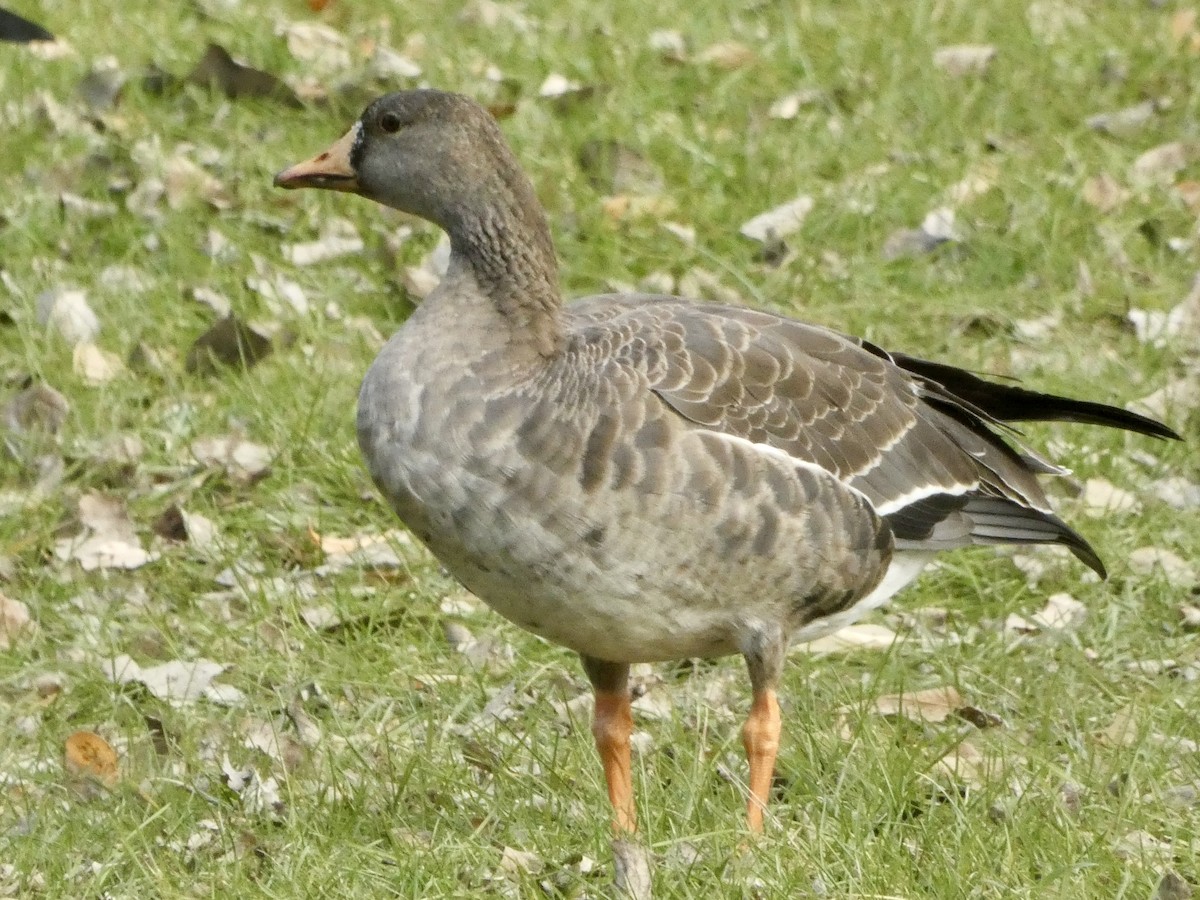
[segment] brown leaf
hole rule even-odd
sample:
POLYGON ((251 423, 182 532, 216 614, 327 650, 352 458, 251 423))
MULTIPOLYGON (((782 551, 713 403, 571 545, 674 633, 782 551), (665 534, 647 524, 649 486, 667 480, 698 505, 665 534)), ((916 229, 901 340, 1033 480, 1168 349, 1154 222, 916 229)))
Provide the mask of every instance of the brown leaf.
POLYGON ((0 592, 0 650, 6 650, 10 649, 14 641, 24 633, 31 631, 33 626, 27 606, 23 602, 11 599, 0 592))
POLYGON ((797 645, 798 650, 818 655, 866 650, 883 651, 907 639, 885 626, 872 623, 860 623, 847 626, 831 634, 797 645))
POLYGON ((756 55, 753 49, 742 43, 734 41, 713 43, 698 53, 695 58, 696 62, 729 72, 749 65, 755 61, 756 55))
POLYGON ((1106 172, 1086 179, 1082 188, 1081 196, 1084 201, 1098 210, 1102 213, 1108 213, 1114 210, 1130 198, 1130 192, 1113 177, 1106 172))
POLYGON ((935 51, 933 58, 934 65, 953 76, 977 75, 985 72, 998 53, 994 45, 955 45, 941 48, 935 51))
POLYGON ((810 195, 800 195, 787 202, 755 216, 741 225, 738 232, 743 236, 761 243, 779 240, 797 231, 802 225, 806 217, 816 203, 810 195))
POLYGON ((185 359, 185 370, 194 374, 216 374, 220 365, 247 369, 258 363, 271 353, 273 346, 271 340, 231 313, 217 322, 194 342, 185 359))
POLYGON ((958 710, 965 706, 962 697, 953 686, 943 686, 912 692, 904 692, 878 697, 874 703, 874 711, 883 716, 901 715, 914 721, 933 723, 943 722, 958 710))
POLYGON ((117 754, 109 744, 99 735, 89 731, 78 731, 69 736, 65 742, 64 765, 68 773, 74 776, 82 776, 99 782, 107 787, 114 787, 119 778, 117 754))
POLYGON ((65 421, 70 409, 69 403, 63 395, 44 382, 34 382, 16 394, 5 404, 1 413, 3 426, 13 434, 22 435, 32 432, 43 432, 52 436, 59 431, 65 421))
POLYGON ((274 100, 295 108, 300 108, 302 104, 297 96, 287 85, 274 75, 236 62, 226 49, 215 43, 210 43, 204 55, 187 77, 188 82, 205 87, 218 89, 230 99, 251 98, 261 98, 274 100))

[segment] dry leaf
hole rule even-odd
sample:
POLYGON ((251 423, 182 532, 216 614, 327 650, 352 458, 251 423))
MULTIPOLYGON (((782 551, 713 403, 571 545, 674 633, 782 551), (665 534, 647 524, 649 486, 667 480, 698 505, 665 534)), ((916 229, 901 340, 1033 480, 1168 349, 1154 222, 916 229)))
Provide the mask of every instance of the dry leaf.
POLYGON ((325 75, 329 75, 349 68, 352 62, 347 38, 335 29, 325 24, 312 22, 288 22, 277 28, 276 33, 284 36, 289 51, 294 58, 306 64, 307 69, 325 75))
POLYGON ((1072 36, 1072 32, 1083 30, 1089 25, 1087 15, 1076 5, 1065 0, 1034 0, 1027 9, 1027 20, 1031 34, 1036 41, 1046 44, 1058 43, 1072 36))
POLYGON ((652 883, 649 854, 646 848, 630 839, 618 838, 612 842, 612 850, 614 857, 614 879, 617 893, 631 900, 652 900, 652 883))
POLYGON ((1133 551, 1128 558, 1132 571, 1142 575, 1149 575, 1160 572, 1170 585, 1177 587, 1190 588, 1197 584, 1196 572, 1190 564, 1177 554, 1163 548, 1153 547, 1142 547, 1133 551))
POLYGON ((975 75, 984 73, 998 53, 994 45, 956 45, 940 48, 933 53, 933 65, 954 76, 975 75))
POLYGON ((1160 500, 1176 509, 1195 509, 1200 506, 1200 485, 1180 476, 1172 476, 1154 482, 1151 486, 1152 493, 1160 500))
POLYGON ((975 166, 959 181, 952 185, 943 193, 947 204, 952 207, 958 207, 987 194, 994 188, 998 175, 998 167, 992 163, 975 166))
POLYGON ((1154 900, 1190 900, 1193 896, 1193 890, 1191 886, 1184 878, 1174 871, 1167 871, 1160 880, 1155 891, 1154 900))
POLYGON ((369 68, 372 75, 378 80, 416 79, 422 75, 422 67, 409 57, 386 46, 377 45, 369 62, 369 68))
POLYGON ((531 851, 522 851, 505 845, 503 849, 500 864, 501 869, 511 876, 518 876, 526 874, 538 874, 544 867, 544 863, 539 855, 531 851))
POLYGON ((188 705, 203 697, 224 706, 242 700, 241 692, 231 686, 212 683, 213 679, 227 670, 225 665, 204 659, 190 661, 174 660, 159 665, 143 668, 130 657, 123 654, 103 663, 104 672, 113 681, 120 684, 141 683, 154 696, 176 707, 188 705))
POLYGON ((1172 418, 1181 417, 1200 406, 1200 377, 1190 374, 1185 376, 1171 379, 1162 387, 1148 395, 1129 404, 1129 408, 1158 419, 1166 421, 1172 418))
POLYGON ((1144 152, 1132 164, 1130 170, 1130 179, 1137 184, 1146 185, 1171 183, 1175 177, 1188 163, 1192 154, 1191 147, 1183 142, 1175 141, 1160 145, 1144 152))
POLYGON ((201 465, 212 467, 222 467, 233 479, 244 482, 252 482, 267 475, 274 454, 268 447, 248 441, 236 435, 203 438, 195 441, 188 447, 192 455, 201 465))
POLYGON ((1123 860, 1157 866, 1169 863, 1173 857, 1171 843, 1159 839, 1145 831, 1137 830, 1126 834, 1114 842, 1113 849, 1114 855, 1123 860))
POLYGON ((99 386, 112 380, 124 371, 124 366, 120 358, 114 353, 104 350, 89 342, 82 342, 75 345, 73 352, 73 367, 75 374, 92 386, 99 386))
POLYGON ((231 313, 217 322, 197 338, 189 350, 185 359, 185 370, 194 374, 214 374, 219 371, 219 365, 248 369, 269 355, 273 347, 271 340, 231 313))
POLYGON ((116 785, 119 775, 117 754, 104 738, 93 732, 87 731, 77 731, 66 739, 64 747, 64 765, 68 773, 74 776, 80 776, 95 780, 110 788, 116 785))
POLYGON ((744 223, 738 232, 745 237, 765 244, 777 241, 799 230, 809 212, 813 209, 814 199, 807 195, 800 195, 790 201, 758 215, 744 223))
POLYGON ((675 212, 675 203, 670 197, 651 195, 618 195, 604 198, 601 202, 601 209, 608 218, 614 221, 622 221, 634 219, 660 219, 675 212))
POLYGON ((1131 193, 1125 188, 1112 176, 1106 172, 1086 179, 1082 188, 1081 196, 1084 201, 1098 210, 1102 213, 1108 213, 1114 210, 1129 199, 1131 193))
POLYGON ((740 69, 754 62, 755 56, 753 49, 742 43, 733 41, 715 43, 705 48, 696 55, 695 62, 728 71, 740 69))
POLYGON ((881 696, 876 699, 873 706, 875 712, 885 716, 900 715, 918 722, 941 723, 965 705, 960 693, 953 686, 943 686, 912 692, 904 692, 881 696))
POLYGON ((205 53, 187 77, 188 82, 205 87, 218 89, 230 99, 251 98, 272 99, 297 109, 302 106, 299 99, 289 87, 274 75, 239 63, 233 59, 226 49, 216 43, 209 43, 205 53))
POLYGON ((783 120, 791 120, 796 118, 802 108, 820 103, 823 99, 823 93, 817 88, 807 88, 784 95, 773 102, 770 106, 767 113, 769 118, 783 120))
POLYGON ((46 291, 37 298, 37 316, 40 323, 54 328, 72 345, 88 341, 94 341, 100 331, 99 319, 88 304, 86 294, 81 290, 61 288, 46 291))
POLYGON ((655 30, 649 35, 648 42, 649 48, 660 56, 664 61, 678 63, 687 62, 687 45, 684 37, 679 31, 671 30, 655 30))
POLYGON ((852 652, 858 650, 883 651, 891 648, 894 644, 908 640, 885 626, 871 623, 860 623, 847 626, 832 633, 795 646, 797 650, 818 655, 852 652))
POLYGON ((1044 608, 1032 617, 1032 623, 1042 629, 1054 631, 1075 631, 1081 626, 1087 615, 1087 607, 1067 593, 1056 593, 1049 597, 1044 608))
POLYGON ((1192 630, 1200 629, 1200 606, 1189 604, 1181 604, 1179 610, 1182 627, 1192 630))
POLYGON ((1085 121, 1087 127, 1113 135, 1128 135, 1141 129, 1151 121, 1159 109, 1159 104, 1153 100, 1147 100, 1119 110, 1089 116, 1085 121))
POLYGON ((998 759, 986 756, 969 738, 959 743, 938 760, 934 766, 933 772, 947 777, 959 783, 972 787, 982 787, 999 776, 1000 763, 998 759))
POLYGON ((226 210, 232 207, 232 194, 221 181, 184 155, 176 154, 163 161, 162 174, 164 190, 168 205, 173 210, 179 210, 196 200, 205 202, 217 210, 226 210))
POLYGON ((158 558, 157 554, 150 553, 142 548, 131 520, 121 500, 97 493, 88 493, 79 498, 78 511, 83 530, 77 536, 56 540, 55 553, 60 560, 76 560, 85 571, 100 569, 136 569, 158 558))
POLYGON ((1113 514, 1132 514, 1140 511, 1141 503, 1133 493, 1117 487, 1105 479, 1097 477, 1086 480, 1081 499, 1083 510, 1088 516, 1103 517, 1113 514))
POLYGON ((222 776, 227 787, 241 798, 242 806, 248 813, 256 815, 266 814, 272 817, 279 817, 287 807, 280 795, 279 784, 273 776, 264 780, 254 768, 236 768, 226 756, 221 763, 222 776))
POLYGON ((282 251, 285 259, 297 266, 306 266, 363 252, 365 245, 352 223, 341 219, 334 227, 326 229, 316 241, 283 245, 282 251))
POLYGON ((33 625, 27 605, 20 601, 11 599, 0 592, 0 650, 9 650, 20 636, 33 630, 33 625))
POLYGON ((1139 341, 1151 343, 1154 347, 1164 347, 1173 339, 1184 338, 1190 341, 1200 337, 1200 275, 1193 279, 1188 295, 1181 302, 1165 313, 1159 310, 1130 309, 1127 315, 1133 325, 1139 341))
POLYGON ((325 557, 323 565, 316 569, 316 574, 323 575, 339 572, 351 567, 359 567, 371 569, 401 569, 405 563, 395 549, 396 545, 410 546, 413 540, 406 531, 395 529, 379 534, 355 535, 348 538, 322 534, 319 538, 320 547, 325 557))
POLYGON ((69 403, 63 395, 43 382, 35 382, 16 394, 4 405, 0 419, 5 429, 13 435, 22 435, 37 432, 53 435, 60 430, 69 412, 69 403))

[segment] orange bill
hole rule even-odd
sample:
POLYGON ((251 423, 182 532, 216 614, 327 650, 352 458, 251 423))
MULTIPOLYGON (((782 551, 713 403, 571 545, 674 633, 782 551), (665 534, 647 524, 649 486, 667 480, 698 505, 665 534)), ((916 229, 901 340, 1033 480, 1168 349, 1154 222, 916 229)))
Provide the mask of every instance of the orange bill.
POLYGON ((274 185, 286 189, 294 189, 308 187, 355 193, 358 189, 358 176, 353 166, 351 157, 360 133, 361 125, 357 124, 327 150, 309 160, 297 164, 275 175, 274 185))

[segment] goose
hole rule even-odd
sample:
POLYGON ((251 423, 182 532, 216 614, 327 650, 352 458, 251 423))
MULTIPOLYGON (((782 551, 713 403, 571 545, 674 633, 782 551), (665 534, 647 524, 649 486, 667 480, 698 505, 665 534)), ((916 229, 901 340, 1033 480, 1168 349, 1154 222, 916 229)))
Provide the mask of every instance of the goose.
POLYGON ((767 311, 666 296, 609 293, 564 303, 548 220, 533 188, 491 114, 463 95, 427 89, 392 93, 371 103, 346 134, 327 150, 276 175, 275 186, 349 192, 428 220, 447 233, 452 251, 446 276, 381 350, 362 382, 357 414, 357 440, 377 488, 407 527, 464 586, 516 625, 577 652, 595 694, 592 729, 618 835, 637 831, 631 771, 630 664, 742 654, 753 694, 742 734, 749 770, 746 826, 760 833, 782 730, 777 688, 789 646, 834 631, 878 607, 916 577, 937 552, 973 545, 1061 544, 1103 577, 1105 567, 1088 541, 1053 512, 1038 478, 1065 471, 1022 443, 1009 423, 1042 420, 1088 423, 1177 440, 1175 432, 1157 421, 1108 405, 1047 394, 984 378, 767 311))

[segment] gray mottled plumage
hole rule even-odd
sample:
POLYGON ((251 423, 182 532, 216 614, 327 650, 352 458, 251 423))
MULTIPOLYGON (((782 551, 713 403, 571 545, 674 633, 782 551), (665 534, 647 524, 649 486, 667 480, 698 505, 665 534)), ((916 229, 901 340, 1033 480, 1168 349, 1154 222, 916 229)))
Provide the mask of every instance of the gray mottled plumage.
POLYGON ((607 294, 561 305, 554 252, 542 208, 492 118, 457 94, 420 91, 389 95, 370 106, 348 137, 351 164, 333 175, 289 169, 279 184, 343 188, 426 218, 446 229, 453 247, 448 275, 381 351, 363 382, 358 417, 358 439, 374 480, 401 518, 463 584, 512 622, 582 653, 595 684, 624 684, 623 663, 743 652, 757 685, 773 686, 786 644, 849 621, 913 578, 932 551, 980 543, 1063 543, 1099 572, 1102 566, 1087 542, 1052 513, 1036 477, 1059 470, 1015 442, 1005 422, 1043 418, 1088 421, 1163 436, 1171 431, 1129 412, 986 382, 958 369, 885 352, 861 341, 769 313, 667 297, 607 294))

